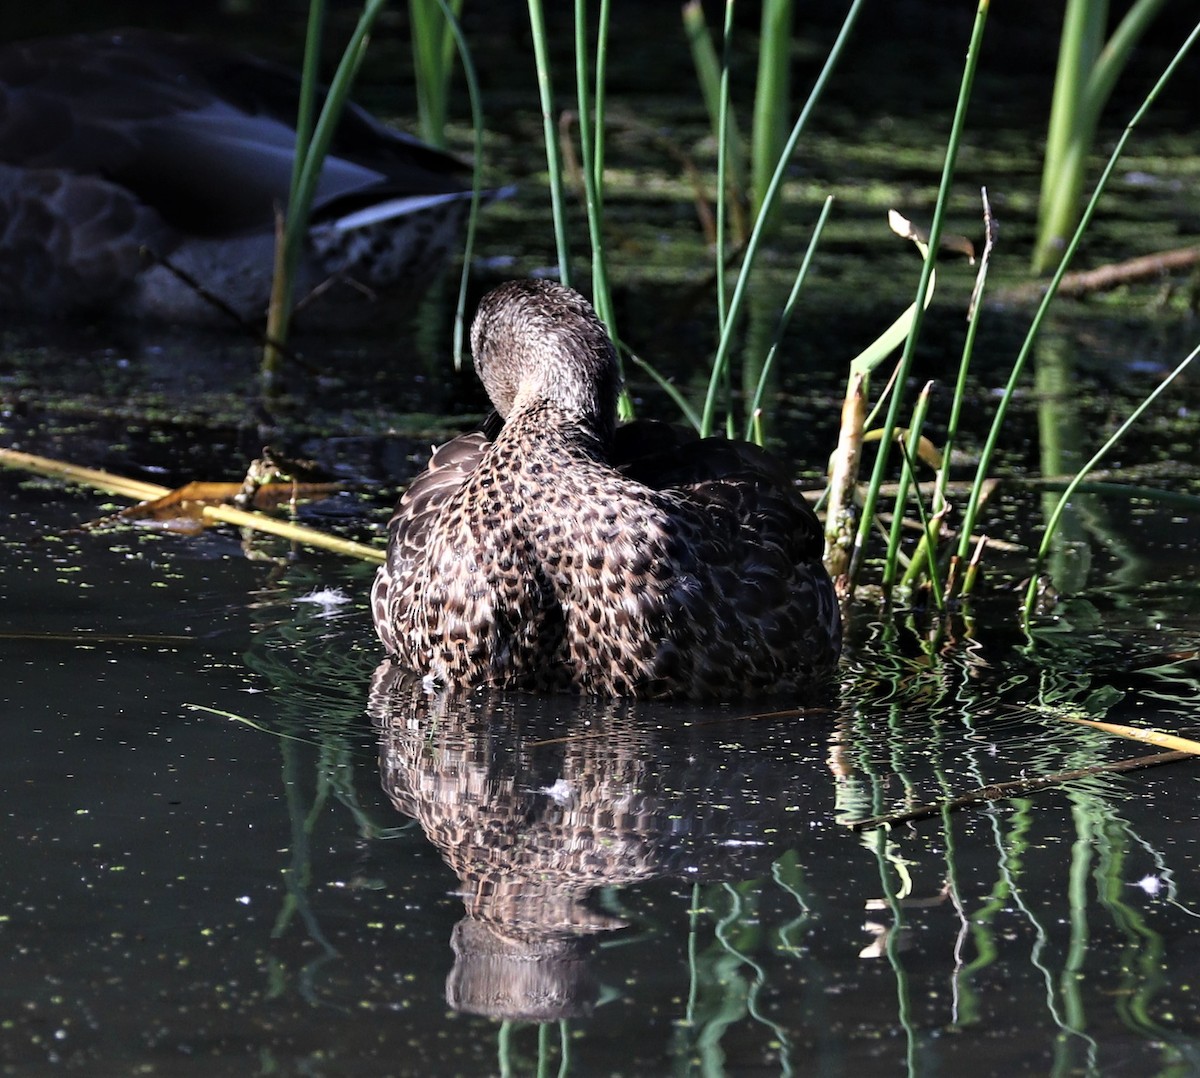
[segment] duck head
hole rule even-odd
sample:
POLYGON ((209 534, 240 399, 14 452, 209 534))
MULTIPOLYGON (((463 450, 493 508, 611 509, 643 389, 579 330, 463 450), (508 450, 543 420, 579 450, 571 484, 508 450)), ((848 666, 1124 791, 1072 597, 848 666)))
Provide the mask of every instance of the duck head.
POLYGON ((589 302, 572 289, 551 281, 531 279, 507 282, 488 293, 481 302, 472 326, 471 342, 475 368, 497 412, 507 421, 512 414, 540 405, 548 405, 561 412, 565 418, 609 444, 615 427, 621 374, 612 340, 589 302))

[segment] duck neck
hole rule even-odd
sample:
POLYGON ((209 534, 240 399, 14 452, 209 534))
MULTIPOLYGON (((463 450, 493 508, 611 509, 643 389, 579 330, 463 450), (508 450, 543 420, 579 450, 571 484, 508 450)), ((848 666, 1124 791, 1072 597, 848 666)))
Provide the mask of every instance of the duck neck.
POLYGON ((612 429, 601 417, 580 416, 565 409, 555 402, 542 400, 526 404, 511 412, 498 439, 519 443, 523 447, 523 456, 527 459, 531 456, 542 456, 552 463, 567 458, 607 461, 611 449, 612 429))

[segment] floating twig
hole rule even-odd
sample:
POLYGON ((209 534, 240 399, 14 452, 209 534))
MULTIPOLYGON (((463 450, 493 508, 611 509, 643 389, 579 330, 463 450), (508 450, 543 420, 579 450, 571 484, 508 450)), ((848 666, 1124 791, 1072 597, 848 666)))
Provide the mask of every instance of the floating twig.
MULTIPOLYGON (((1162 278, 1172 273, 1190 269, 1200 261, 1200 247, 1190 246, 1136 257, 1119 262, 1106 264, 1089 270, 1066 273, 1059 284, 1057 294, 1061 296, 1079 297, 1116 288, 1121 285, 1162 278)), ((996 298, 999 303, 1026 302, 1041 299, 1049 287, 1046 281, 1036 281, 1005 290, 996 298)))
MULTIPOLYGON (((385 552, 381 549, 330 535, 312 528, 223 504, 206 504, 200 513, 206 519, 271 534, 302 544, 376 563, 384 561, 385 552)), ((23 470, 83 485, 109 493, 142 501, 159 499, 171 494, 170 488, 15 450, 0 447, 0 466, 23 470)))

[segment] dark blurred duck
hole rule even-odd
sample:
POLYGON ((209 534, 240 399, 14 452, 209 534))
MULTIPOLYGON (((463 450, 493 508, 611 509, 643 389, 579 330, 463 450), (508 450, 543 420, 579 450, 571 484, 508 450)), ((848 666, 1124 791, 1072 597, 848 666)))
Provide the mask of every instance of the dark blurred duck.
POLYGON ((387 558, 377 575, 372 596, 374 624, 387 652, 433 687, 490 686, 642 697, 728 698, 778 696, 800 701, 812 696, 836 665, 842 632, 834 590, 822 563, 821 525, 776 458, 749 443, 684 435, 667 425, 642 422, 615 427, 619 376, 614 347, 590 305, 577 292, 546 280, 503 284, 482 300, 470 334, 475 367, 503 423, 497 432, 463 435, 436 450, 427 469, 410 484, 390 522, 387 558))
MULTIPOLYGON (((286 206, 293 160, 299 80, 286 69, 196 40, 140 30, 35 40, 0 47, 0 307, 49 314, 103 313, 198 323, 230 320, 161 262, 166 261, 247 320, 261 320, 270 294, 275 208, 286 206)), ((418 292, 454 248, 471 199, 461 162, 379 123, 352 104, 344 113, 317 187, 309 239, 298 276, 296 297, 328 284, 306 319, 334 321, 379 313, 369 296, 418 292)))

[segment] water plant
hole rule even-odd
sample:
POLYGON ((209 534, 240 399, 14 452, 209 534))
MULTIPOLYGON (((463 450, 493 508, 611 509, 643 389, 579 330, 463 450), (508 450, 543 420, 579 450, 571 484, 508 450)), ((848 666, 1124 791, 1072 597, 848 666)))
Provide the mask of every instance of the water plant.
POLYGON ((437 0, 409 0, 409 10, 420 137, 425 141, 441 149, 446 147, 445 131, 449 90, 454 67, 456 44, 456 21, 461 15, 463 0, 449 0, 444 4, 437 0))
POLYGON ((314 116, 317 97, 319 57, 326 11, 325 0, 310 0, 296 129, 296 144, 287 211, 277 225, 275 272, 268 314, 262 373, 264 395, 269 396, 276 392, 292 316, 295 274, 307 232, 310 210, 322 166, 366 46, 369 33, 386 0, 366 0, 357 24, 341 58, 318 115, 314 116))
POLYGON ((1165 4, 1165 0, 1136 0, 1106 42, 1104 38, 1109 12, 1108 0, 1067 0, 1044 158, 1038 214, 1038 231, 1033 256, 1033 271, 1041 275, 1054 266, 1081 214, 1089 154, 1094 143, 1102 110, 1136 45, 1165 4))
MULTIPOLYGON (((999 401, 979 463, 971 498, 966 503, 957 554, 960 559, 966 555, 968 543, 979 513, 982 484, 989 474, 1006 413, 1056 291, 1078 248, 1128 140, 1200 36, 1200 22, 1180 47, 1127 125, 1112 152, 1071 239, 1063 253, 1057 269, 1038 307, 1024 341, 1013 363, 1005 391, 999 401)), ((1046 525, 1043 548, 1051 541, 1061 514, 1054 514, 1046 525)), ((1174 377, 1196 357, 1194 351, 1152 396, 1156 397, 1174 377)), ((1149 399, 1130 418, 1114 438, 1119 436, 1144 409, 1149 399)), ((1078 477, 1081 481, 1091 464, 1078 477)))
MULTIPOLYGON (((325 24, 326 0, 310 0, 296 129, 297 136, 288 204, 277 225, 275 268, 261 369, 264 396, 272 396, 278 389, 294 307, 295 274, 305 240, 312 202, 325 158, 367 46, 371 31, 387 0, 366 0, 316 115, 319 62, 325 24)), ((451 72, 451 47, 457 48, 468 90, 475 136, 475 162, 482 160, 482 118, 478 82, 467 46, 456 18, 462 0, 413 0, 414 50, 422 128, 437 145, 444 142, 445 111, 451 72)), ((464 266, 455 321, 454 352, 461 357, 469 253, 473 243, 482 182, 480 168, 475 167, 473 183, 473 197, 466 230, 464 266)))
MULTIPOLYGON (((749 237, 749 222, 754 220, 762 208, 787 140, 788 107, 790 102, 790 60, 795 14, 793 0, 767 0, 762 6, 757 68, 749 151, 749 168, 734 113, 729 104, 733 4, 727 4, 722 39, 722 55, 718 58, 699 0, 691 0, 683 5, 683 23, 692 54, 698 81, 720 149, 718 169, 724 172, 728 183, 718 180, 718 190, 726 193, 721 202, 730 216, 734 241, 743 245, 749 237)), ((773 212, 768 220, 768 229, 776 219, 773 212)))
MULTIPOLYGON (((933 286, 939 245, 990 6, 982 0, 977 9, 944 160, 942 179, 927 236, 908 230, 925 254, 913 304, 876 343, 850 364, 842 436, 829 489, 827 562, 847 597, 860 585, 884 499, 892 498, 891 521, 878 565, 885 596, 907 597, 921 589, 939 606, 972 590, 983 547, 975 525, 995 482, 992 467, 1000 433, 1043 319, 1125 143, 1193 43, 1194 34, 1182 46, 1122 136, 1045 293, 994 416, 975 477, 961 507, 961 524, 948 542, 944 527, 950 511, 950 472, 995 237, 995 223, 984 192, 985 243, 943 445, 935 448, 921 433, 929 403, 929 386, 911 407, 904 393, 933 286), (909 510, 910 494, 918 491, 915 469, 922 459, 935 469, 935 480, 928 505, 918 496, 909 510), (898 346, 902 352, 882 391, 872 404, 871 375, 898 346), (915 511, 920 539, 914 551, 906 552, 905 517, 915 511), (858 482, 865 444, 877 446, 868 480, 858 482), (904 456, 893 495, 892 446, 904 456)), ((764 176, 763 161, 773 154, 774 171, 752 199, 746 196, 747 165, 730 96, 735 4, 726 2, 719 50, 713 43, 698 3, 684 5, 685 32, 716 138, 715 304, 718 335, 703 403, 697 407, 640 360, 635 361, 671 393, 685 415, 705 436, 723 428, 731 436, 739 428, 737 380, 732 371, 757 255, 767 237, 785 169, 855 23, 860 5, 851 3, 838 36, 788 138, 780 149, 774 136, 786 98, 780 94, 793 16, 788 3, 763 5, 753 143, 756 176, 764 176)), ((1090 144, 1099 110, 1133 41, 1158 9, 1155 0, 1142 0, 1122 24, 1090 75, 1082 118, 1070 128, 1070 151, 1051 146, 1047 167, 1058 174, 1090 144)), ((740 379, 746 405, 741 420, 749 437, 759 433, 769 379, 790 314, 829 210, 826 204, 765 358, 745 357, 751 376, 740 379)), ((1060 87, 1071 86, 1070 73, 1088 65, 1082 37, 1104 24, 1103 13, 1075 4, 1068 13, 1059 78, 1060 87)), ((603 168, 588 168, 588 206, 594 270, 608 293, 603 247, 603 168)), ((581 130, 588 130, 589 153, 602 163, 603 125, 590 126, 586 98, 580 97, 581 130)), ((561 206, 560 165, 548 154, 550 182, 561 206)), ((1051 513, 1043 533, 1050 544, 1062 513, 1051 513)), ((557 232, 560 267, 569 263, 564 230, 557 232)), ((581 44, 586 4, 576 4, 576 31, 581 44)), ((539 81, 548 118, 547 73, 540 68, 539 81)), ((1065 129, 1061 114, 1052 124, 1057 132, 1065 129)), ((535 41, 545 25, 534 19, 535 41)))

